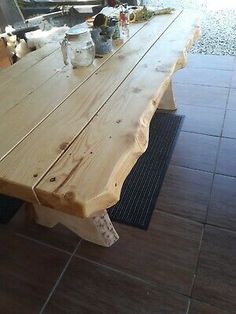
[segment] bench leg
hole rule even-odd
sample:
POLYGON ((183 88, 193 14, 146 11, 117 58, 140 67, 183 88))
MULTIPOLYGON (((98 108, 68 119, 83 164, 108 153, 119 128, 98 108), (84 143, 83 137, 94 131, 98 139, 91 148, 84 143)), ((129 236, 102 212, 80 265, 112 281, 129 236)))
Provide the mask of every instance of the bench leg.
POLYGON ((102 246, 109 247, 115 243, 119 238, 119 237, 111 222, 109 217, 106 211, 99 215, 91 218, 81 218, 64 213, 41 205, 33 204, 34 216, 36 223, 49 227, 53 227, 59 223, 63 224, 69 229, 74 232, 82 238, 86 240, 102 246))
POLYGON ((177 109, 175 103, 175 101, 172 88, 172 81, 170 81, 170 82, 165 93, 162 98, 158 106, 158 109, 168 110, 172 110, 172 111, 177 109))

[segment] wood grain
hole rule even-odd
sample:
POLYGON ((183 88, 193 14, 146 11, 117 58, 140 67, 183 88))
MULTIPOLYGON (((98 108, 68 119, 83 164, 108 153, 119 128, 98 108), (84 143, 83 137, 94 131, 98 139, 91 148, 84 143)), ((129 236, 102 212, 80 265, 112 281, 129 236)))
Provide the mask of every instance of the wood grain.
POLYGON ((6 156, 0 165, 0 190, 4 193, 10 195, 15 195, 31 202, 36 202, 35 194, 33 193, 32 188, 44 174, 47 170, 64 152, 77 135, 82 131, 114 92, 151 46, 179 13, 176 12, 176 15, 154 19, 148 23, 135 35, 97 71, 60 106, 40 125, 14 149, 10 155, 6 156), (16 162, 18 166, 15 168, 16 162), (27 170, 24 166, 27 165, 27 170), (147 31, 149 35, 147 38, 147 31))
POLYGON ((14 64, 9 68, 7 68, 0 72, 0 85, 5 85, 11 80, 16 77, 20 77, 20 75, 24 72, 29 69, 37 63, 44 59, 44 58, 48 56, 56 50, 60 48, 58 44, 48 44, 43 47, 35 51, 28 54, 23 58, 21 60, 14 64))
MULTIPOLYGON (((122 47, 122 43, 116 42, 114 45, 113 51, 110 55, 105 55, 100 59, 95 59, 93 65, 87 67, 75 69, 73 70, 71 66, 60 68, 49 79, 42 83, 42 85, 34 90, 27 96, 21 100, 19 99, 16 104, 10 110, 0 113, 0 134, 7 134, 9 135, 1 139, 0 152, 0 161, 7 154, 26 136, 52 112, 59 106, 85 81, 94 73, 98 70, 100 66, 122 47)), ((141 29, 146 24, 141 24, 132 26, 131 37, 141 29)), ((24 64, 24 57, 12 70, 14 78, 14 70, 16 69, 20 72, 24 64)), ((34 66, 43 67, 42 73, 43 72, 47 71, 47 68, 52 66, 49 61, 46 64, 38 63, 34 66)), ((13 81, 13 85, 23 78, 18 76, 13 81)), ((58 53, 58 58, 60 58, 60 62, 62 62, 62 57, 59 50, 58 53)), ((38 59, 42 54, 39 48, 38 59)), ((27 71, 28 75, 31 75, 33 70, 31 72, 27 71)), ((29 56, 30 59, 31 54, 29 56)))
POLYGON ((52 168, 35 189, 40 202, 50 207, 56 208, 78 216, 87 217, 94 216, 96 212, 115 204, 119 199, 122 185, 126 177, 138 158, 146 149, 148 142, 149 123, 153 114, 158 107, 159 102, 169 85, 173 72, 182 66, 180 60, 184 60, 183 55, 183 49, 193 42, 195 31, 195 22, 193 16, 188 12, 182 14, 147 53, 120 87, 111 97, 100 111, 57 163, 52 168))

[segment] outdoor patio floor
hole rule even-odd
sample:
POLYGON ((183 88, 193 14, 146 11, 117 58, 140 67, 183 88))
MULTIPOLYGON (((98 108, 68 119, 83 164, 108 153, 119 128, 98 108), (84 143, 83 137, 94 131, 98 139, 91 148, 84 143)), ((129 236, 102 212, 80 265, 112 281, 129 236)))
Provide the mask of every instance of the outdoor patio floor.
POLYGON ((176 73, 173 82, 178 107, 177 114, 185 115, 183 126, 157 202, 148 232, 122 225, 114 224, 120 236, 119 242, 110 248, 103 248, 83 241, 59 224, 51 230, 26 221, 23 211, 19 211, 9 224, 0 226, 0 313, 8 314, 17 313, 74 313, 87 314, 91 313, 146 314, 152 313, 159 314, 170 313, 207 314, 236 313, 236 147, 236 61, 234 57, 220 56, 189 55, 188 67, 176 73))

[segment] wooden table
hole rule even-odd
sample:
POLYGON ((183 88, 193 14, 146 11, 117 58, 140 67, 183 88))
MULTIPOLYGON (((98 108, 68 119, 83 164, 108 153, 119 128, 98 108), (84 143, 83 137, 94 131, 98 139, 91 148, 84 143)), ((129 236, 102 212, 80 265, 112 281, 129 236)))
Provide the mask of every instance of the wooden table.
POLYGON ((188 11, 177 11, 172 14, 158 16, 145 23, 134 24, 130 25, 130 38, 123 45, 116 43, 112 53, 96 60, 90 67, 73 70, 71 66, 64 66, 59 45, 48 45, 30 54, 11 67, 0 72, 0 132, 1 136, 0 155, 0 193, 20 198, 26 201, 34 210, 36 222, 49 227, 62 223, 85 239, 104 246, 110 246, 119 238, 105 210, 118 201, 123 182, 137 160, 147 147, 148 143, 149 122, 157 108, 175 110, 175 105, 171 85, 171 78, 174 72, 186 64, 186 52, 198 36, 199 32, 195 13, 188 11))

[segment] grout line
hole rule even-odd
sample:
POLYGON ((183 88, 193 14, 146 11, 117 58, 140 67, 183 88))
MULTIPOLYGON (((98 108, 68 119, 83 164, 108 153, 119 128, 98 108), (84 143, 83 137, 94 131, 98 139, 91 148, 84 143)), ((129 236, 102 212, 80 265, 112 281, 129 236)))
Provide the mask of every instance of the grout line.
POLYGON ((208 226, 219 229, 223 231, 234 233, 236 234, 236 230, 233 230, 228 227, 220 226, 215 224, 209 223, 205 223, 205 226, 208 226))
MULTIPOLYGON (((217 171, 217 167, 220 151, 222 139, 223 132, 224 128, 226 113, 226 108, 225 111, 223 123, 221 131, 221 137, 220 137, 217 151, 216 156, 216 160, 214 170, 212 184, 211 188, 210 195, 207 207, 207 209, 205 217, 205 221, 207 224, 208 215, 209 211, 210 203, 212 199, 212 195, 213 189, 215 178, 217 171)), ((228 92, 226 103, 228 103, 229 96, 230 94, 230 89, 228 92)))
POLYGON ((198 251, 197 261, 196 266, 194 272, 192 284, 190 291, 191 291, 190 293, 190 297, 192 297, 193 290, 197 277, 198 267, 199 269, 200 257, 201 251, 203 239, 204 234, 205 230, 205 224, 203 224, 202 229, 201 237, 200 239, 198 251))
POLYGON ((185 216, 175 213, 164 210, 159 208, 156 208, 153 210, 158 211, 167 215, 173 216, 177 218, 184 219, 184 220, 198 224, 205 225, 203 226, 208 226, 219 229, 225 231, 229 232, 236 233, 236 230, 230 229, 229 227, 221 226, 216 224, 204 222, 199 220, 195 219, 185 216))
POLYGON ((226 109, 228 104, 230 92, 230 88, 227 95, 226 103, 225 114, 224 115, 223 124, 221 130, 221 136, 220 134, 221 138, 223 136, 223 132, 225 124, 225 120, 227 111, 227 109, 226 109))
MULTIPOLYGON (((179 108, 182 107, 192 107, 196 108, 197 107, 200 111, 200 109, 205 108, 215 110, 220 110, 222 111, 226 109, 227 104, 226 103, 224 108, 218 106, 214 106, 204 105, 191 104, 187 102, 186 103, 180 102, 182 103, 178 103, 177 108, 177 112, 179 108)), ((177 102, 179 102, 178 99, 177 102)), ((231 110, 233 110, 232 108, 231 110)))
POLYGON ((54 249, 63 253, 68 254, 66 255, 71 255, 72 253, 70 252, 57 247, 44 242, 38 240, 25 235, 18 232, 14 233, 19 237, 29 240, 40 245, 42 245, 52 249, 54 249))
MULTIPOLYGON (((190 86, 188 85, 197 86, 195 85, 200 86, 211 87, 215 88, 226 89, 232 89, 232 87, 228 86, 221 86, 211 85, 201 84, 197 84, 182 82, 177 82, 173 81, 172 84, 173 82, 173 87, 175 87, 175 85, 179 85, 190 86)), ((236 88, 236 87, 234 88, 235 90, 236 88)))
POLYGON ((39 314, 43 314, 44 311, 48 303, 53 295, 61 280, 64 275, 64 274, 68 268, 70 263, 76 252, 82 240, 80 238, 79 242, 75 248, 73 252, 69 258, 65 266, 57 280, 51 291, 48 296, 48 297, 45 302, 40 311, 39 314))
POLYGON ((193 168, 186 166, 178 165, 171 162, 169 165, 170 166, 176 167, 178 168, 182 168, 195 171, 206 173, 211 174, 213 174, 213 172, 205 170, 204 170, 197 168, 193 168))
POLYGON ((190 170, 202 172, 214 175, 218 175, 226 177, 233 178, 235 179, 236 178, 236 174, 235 176, 233 175, 226 174, 218 172, 203 170, 204 169, 190 167, 176 164, 172 162, 170 162, 169 166, 172 166, 180 168, 188 169, 190 170))
POLYGON ((163 290, 164 287, 164 290, 170 293, 184 296, 188 298, 189 298, 189 295, 178 291, 173 289, 168 286, 167 286, 164 284, 148 280, 149 279, 144 279, 135 275, 131 274, 127 272, 123 272, 123 271, 105 264, 97 262, 91 259, 81 255, 75 255, 75 259, 76 258, 83 260, 87 262, 103 268, 109 271, 114 272, 123 276, 125 276, 133 280, 135 280, 155 288, 163 290))
POLYGON ((219 136, 221 135, 216 135, 200 132, 193 131, 183 130, 182 128, 181 132, 194 134, 198 134, 207 136, 217 138, 221 137, 219 136))
POLYGON ((190 314, 189 313, 191 302, 191 298, 188 299, 187 311, 186 309, 186 314, 190 314))
POLYGON ((205 223, 203 221, 191 219, 191 218, 184 216, 174 213, 167 211, 164 210, 159 208, 156 208, 153 210, 158 211, 167 215, 168 216, 175 216, 173 217, 178 218, 188 221, 186 222, 191 222, 197 224, 204 225, 205 223))
MULTIPOLYGON (((231 82, 229 85, 225 86, 216 85, 204 84, 190 83, 178 81, 175 81, 175 78, 173 81, 173 87, 176 84, 180 84, 190 86, 188 85, 195 86, 197 85, 198 86, 210 87, 221 88, 225 88, 229 89, 233 87, 231 87, 231 82)), ((228 72, 233 72, 231 71, 225 71, 228 72)), ((222 71, 224 70, 220 70, 218 71, 222 71)))

